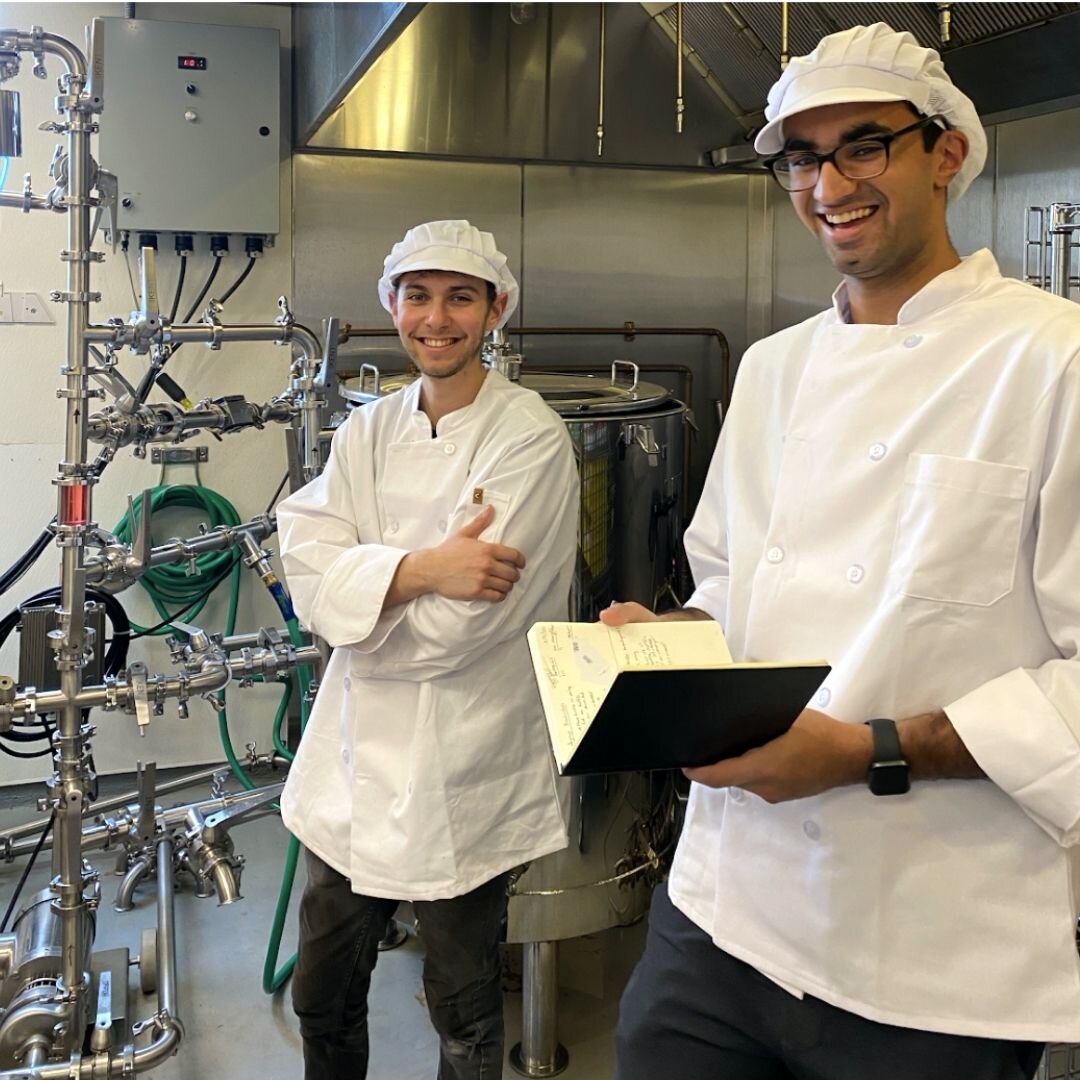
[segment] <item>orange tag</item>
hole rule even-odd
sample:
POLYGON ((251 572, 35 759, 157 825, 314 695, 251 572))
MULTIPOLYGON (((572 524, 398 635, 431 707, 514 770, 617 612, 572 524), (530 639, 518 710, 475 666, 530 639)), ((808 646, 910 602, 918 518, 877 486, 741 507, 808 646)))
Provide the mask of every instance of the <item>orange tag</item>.
POLYGON ((483 505, 484 489, 482 488, 474 488, 472 496, 472 501, 474 505, 483 505))

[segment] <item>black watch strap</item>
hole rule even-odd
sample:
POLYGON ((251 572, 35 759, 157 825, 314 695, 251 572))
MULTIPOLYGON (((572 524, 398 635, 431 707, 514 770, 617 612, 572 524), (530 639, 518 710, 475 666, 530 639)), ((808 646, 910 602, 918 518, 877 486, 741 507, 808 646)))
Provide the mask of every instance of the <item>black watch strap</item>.
POLYGON ((873 740, 873 757, 868 773, 868 786, 874 795, 892 795, 903 794, 910 790, 910 774, 908 762, 904 758, 895 721, 887 718, 876 718, 869 721, 873 740))

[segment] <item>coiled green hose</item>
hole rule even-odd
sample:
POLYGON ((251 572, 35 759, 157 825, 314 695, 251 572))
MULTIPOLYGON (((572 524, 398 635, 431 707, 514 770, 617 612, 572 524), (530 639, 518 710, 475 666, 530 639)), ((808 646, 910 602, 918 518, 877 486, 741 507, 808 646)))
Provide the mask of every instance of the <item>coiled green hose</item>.
MULTIPOLYGON (((140 579, 165 625, 150 629, 131 624, 134 635, 162 635, 176 633, 169 622, 183 612, 183 621, 194 620, 202 610, 214 589, 231 577, 225 635, 232 635, 235 631, 242 562, 238 549, 199 554, 194 561, 195 574, 187 566, 167 565, 148 569, 140 579)), ((275 993, 288 981, 296 964, 295 954, 277 971, 276 965, 299 858, 300 844, 294 836, 290 836, 263 972, 263 990, 269 994, 275 993)), ((158 486, 149 491, 152 513, 171 506, 203 509, 212 528, 241 524, 235 508, 221 495, 201 485, 158 486)), ((286 682, 273 722, 272 737, 276 751, 291 762, 293 758, 280 733, 294 688, 299 697, 301 713, 301 734, 306 726, 309 711, 305 692, 311 677, 307 667, 299 667, 286 682)), ((237 759, 228 728, 224 689, 217 693, 219 733, 228 764, 238 782, 248 791, 257 787, 237 759)), ((285 620, 291 642, 296 648, 306 644, 288 598, 281 584, 275 581, 269 589, 285 620)), ((125 515, 113 530, 121 541, 130 543, 133 527, 130 515, 125 515)), ((143 495, 134 498, 134 517, 138 519, 143 495)))
MULTIPOLYGON (((182 612, 184 621, 194 620, 204 608, 211 592, 232 573, 229 610, 226 621, 226 634, 234 633, 242 562, 237 549, 200 553, 194 560, 194 574, 188 565, 172 564, 149 568, 138 580, 149 595, 161 619, 170 620, 182 612)), ((205 513, 210 527, 238 526, 242 521, 229 501, 213 490, 199 485, 162 485, 149 490, 151 513, 156 514, 165 509, 179 507, 199 509, 205 513)), ((123 543, 131 543, 133 524, 130 516, 126 514, 113 530, 123 543)), ((132 622, 132 630, 135 635, 165 635, 176 633, 168 622, 163 626, 149 630, 132 622)), ((139 517, 144 495, 140 494, 133 499, 135 519, 139 517)))

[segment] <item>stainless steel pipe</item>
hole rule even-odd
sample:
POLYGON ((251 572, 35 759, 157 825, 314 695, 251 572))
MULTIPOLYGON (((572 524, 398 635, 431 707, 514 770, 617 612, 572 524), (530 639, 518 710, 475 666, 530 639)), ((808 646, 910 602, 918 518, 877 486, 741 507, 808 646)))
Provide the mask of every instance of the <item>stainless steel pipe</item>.
POLYGON ((20 97, 18 91, 0 90, 0 157, 17 158, 22 156, 22 137, 20 103, 20 97))
MULTIPOLYGON (((223 661, 211 657, 206 660, 198 670, 185 672, 177 676, 154 675, 147 677, 148 698, 154 704, 168 699, 193 696, 222 689, 234 678, 246 678, 250 674, 272 675, 296 666, 318 665, 322 657, 318 646, 310 645, 294 650, 295 663, 265 649, 257 650, 254 657, 235 656, 223 661)), ((121 676, 113 684, 82 687, 68 699, 61 690, 17 696, 11 707, 15 717, 57 713, 70 699, 78 710, 99 707, 130 709, 134 707, 134 689, 121 676)))
POLYGON ((510 1064, 519 1074, 529 1077, 551 1077, 562 1073, 568 1066, 569 1054, 557 1039, 558 963, 558 942, 526 942, 523 947, 523 997, 522 1040, 510 1051, 510 1064))

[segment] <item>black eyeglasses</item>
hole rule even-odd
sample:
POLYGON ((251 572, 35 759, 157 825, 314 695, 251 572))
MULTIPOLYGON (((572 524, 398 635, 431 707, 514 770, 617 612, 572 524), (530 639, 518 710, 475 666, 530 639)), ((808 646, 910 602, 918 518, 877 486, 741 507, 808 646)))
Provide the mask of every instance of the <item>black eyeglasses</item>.
POLYGON ((874 178, 883 174, 889 166, 891 144, 901 136, 917 131, 944 119, 939 114, 922 119, 900 130, 862 138, 843 144, 827 154, 806 150, 785 151, 766 159, 764 163, 781 187, 790 192, 808 190, 816 185, 823 163, 830 162, 845 177, 856 180, 874 178))

